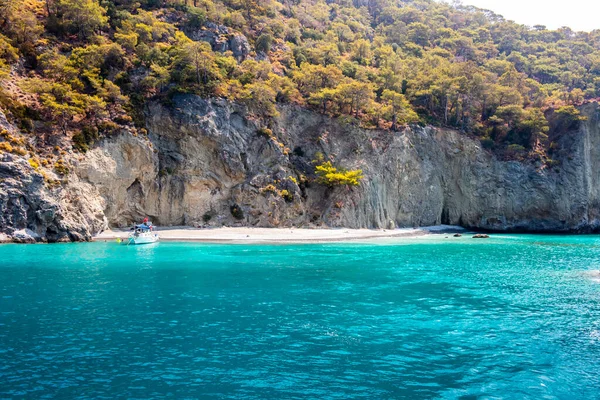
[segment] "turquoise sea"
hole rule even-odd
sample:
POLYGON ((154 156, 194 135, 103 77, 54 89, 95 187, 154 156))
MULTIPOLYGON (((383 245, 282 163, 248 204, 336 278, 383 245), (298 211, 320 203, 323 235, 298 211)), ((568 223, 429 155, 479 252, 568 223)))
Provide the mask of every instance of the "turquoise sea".
POLYGON ((118 398, 323 399, 367 398, 371 399, 490 398, 521 399, 600 399, 600 236, 495 235, 489 240, 438 236, 367 243, 295 245, 222 245, 191 243, 162 243, 136 247, 105 243, 0 246, 0 398, 114 399, 118 398))

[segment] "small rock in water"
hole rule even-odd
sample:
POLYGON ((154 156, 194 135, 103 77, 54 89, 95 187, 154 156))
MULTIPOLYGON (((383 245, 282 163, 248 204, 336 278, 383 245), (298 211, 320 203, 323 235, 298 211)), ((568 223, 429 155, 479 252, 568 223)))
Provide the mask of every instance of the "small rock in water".
POLYGON ((457 233, 452 236, 456 237, 460 237, 463 235, 459 233, 457 233))
POLYGON ((474 238, 489 238, 490 236, 486 234, 477 234, 472 237, 474 238))

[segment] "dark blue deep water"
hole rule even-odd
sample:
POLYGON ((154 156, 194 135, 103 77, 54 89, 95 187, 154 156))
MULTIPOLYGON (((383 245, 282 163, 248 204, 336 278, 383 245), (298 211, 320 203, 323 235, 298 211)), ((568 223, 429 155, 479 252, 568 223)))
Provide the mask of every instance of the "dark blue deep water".
POLYGON ((531 399, 600 399, 600 236, 559 236, 507 235, 485 240, 437 237, 362 244, 285 245, 227 245, 168 243, 134 247, 107 243, 0 246, 0 398, 135 398, 273 398, 465 399, 484 398, 531 399))

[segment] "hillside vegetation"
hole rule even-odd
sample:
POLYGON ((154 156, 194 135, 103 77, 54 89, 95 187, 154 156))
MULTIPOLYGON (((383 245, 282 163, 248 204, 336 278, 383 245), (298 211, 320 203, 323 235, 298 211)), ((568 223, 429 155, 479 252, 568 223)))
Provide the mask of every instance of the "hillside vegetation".
POLYGON ((574 32, 568 28, 549 30, 542 26, 528 27, 508 21, 490 11, 428 0, 402 1, 380 0, 113 0, 0 0, 0 107, 30 138, 15 137, 5 131, 0 138, 0 151, 40 154, 43 150, 56 169, 66 168, 61 162, 62 147, 70 141, 74 148, 84 153, 98 138, 124 130, 144 135, 143 106, 150 98, 167 102, 174 93, 189 92, 208 97, 221 97, 246 104, 250 113, 268 130, 270 119, 277 115, 277 103, 297 104, 369 128, 388 129, 391 135, 405 125, 415 123, 452 127, 479 138, 485 147, 511 158, 533 158, 549 163, 556 146, 552 139, 577 125, 581 118, 575 105, 600 96, 600 32, 574 32))

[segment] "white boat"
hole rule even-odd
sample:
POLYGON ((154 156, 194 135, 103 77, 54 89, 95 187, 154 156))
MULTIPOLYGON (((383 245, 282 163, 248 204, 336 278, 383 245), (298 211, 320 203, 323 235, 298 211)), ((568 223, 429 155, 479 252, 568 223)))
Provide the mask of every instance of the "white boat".
POLYGON ((132 244, 146 244, 158 242, 159 238, 158 234, 154 232, 154 226, 150 223, 144 223, 139 225, 134 226, 133 232, 129 233, 128 238, 127 245, 132 244))
POLYGON ((158 234, 150 231, 147 232, 135 233, 130 233, 128 237, 128 244, 147 244, 157 242, 159 238, 158 234))

